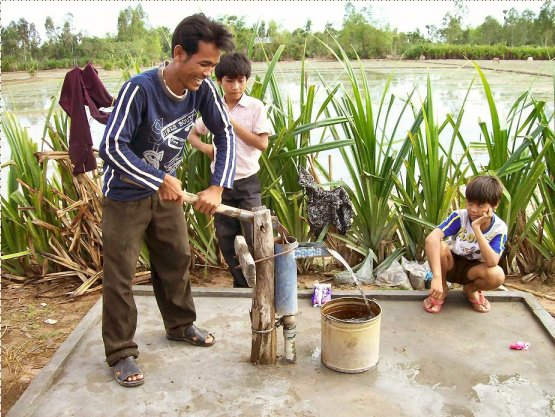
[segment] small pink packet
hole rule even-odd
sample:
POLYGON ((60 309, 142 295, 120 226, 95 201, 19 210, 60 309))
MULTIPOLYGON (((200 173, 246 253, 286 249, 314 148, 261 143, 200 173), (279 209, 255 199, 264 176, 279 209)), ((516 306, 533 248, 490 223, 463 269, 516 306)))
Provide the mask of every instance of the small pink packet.
POLYGON ((517 342, 511 344, 509 347, 514 350, 528 350, 530 346, 530 343, 521 341, 517 341, 517 342))

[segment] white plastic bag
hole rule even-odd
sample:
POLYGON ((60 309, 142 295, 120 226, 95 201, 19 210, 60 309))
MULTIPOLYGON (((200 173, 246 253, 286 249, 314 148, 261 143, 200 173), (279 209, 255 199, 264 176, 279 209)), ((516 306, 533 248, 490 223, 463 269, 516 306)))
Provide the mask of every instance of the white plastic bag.
POLYGON ((398 287, 402 289, 412 289, 412 287, 405 271, 401 265, 398 261, 394 261, 385 271, 381 272, 377 275, 375 283, 381 286, 394 287, 398 287))
POLYGON ((420 265, 417 261, 408 261, 406 258, 402 257, 401 264, 404 269, 408 274, 409 280, 413 289, 418 290, 425 290, 425 278, 426 274, 430 269, 427 261, 420 265))

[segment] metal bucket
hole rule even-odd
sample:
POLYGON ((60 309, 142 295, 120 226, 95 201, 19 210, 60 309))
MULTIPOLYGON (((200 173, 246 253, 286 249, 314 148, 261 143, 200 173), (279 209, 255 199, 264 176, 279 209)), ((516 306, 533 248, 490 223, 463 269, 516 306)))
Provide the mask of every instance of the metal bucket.
POLYGON ((369 301, 372 314, 370 314, 363 299, 354 297, 345 297, 331 300, 321 308, 321 361, 327 367, 333 370, 345 373, 358 373, 373 369, 377 365, 379 358, 379 346, 380 334, 381 308, 374 300, 369 301))

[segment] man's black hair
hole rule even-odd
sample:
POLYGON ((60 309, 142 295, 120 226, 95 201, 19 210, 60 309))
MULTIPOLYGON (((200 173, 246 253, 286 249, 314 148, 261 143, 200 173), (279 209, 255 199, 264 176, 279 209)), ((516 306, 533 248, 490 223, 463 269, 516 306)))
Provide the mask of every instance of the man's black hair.
POLYGON ((233 36, 224 25, 208 18, 204 14, 200 13, 185 17, 177 26, 174 31, 172 38, 172 52, 177 45, 181 45, 184 51, 190 56, 198 52, 199 46, 199 40, 210 43, 214 42, 218 49, 228 52, 232 51, 235 46, 232 39, 233 36))
POLYGON ((251 63, 247 56, 243 53, 236 52, 228 54, 222 56, 219 63, 215 66, 215 74, 217 79, 220 80, 225 76, 234 79, 244 76, 247 80, 251 74, 251 63))

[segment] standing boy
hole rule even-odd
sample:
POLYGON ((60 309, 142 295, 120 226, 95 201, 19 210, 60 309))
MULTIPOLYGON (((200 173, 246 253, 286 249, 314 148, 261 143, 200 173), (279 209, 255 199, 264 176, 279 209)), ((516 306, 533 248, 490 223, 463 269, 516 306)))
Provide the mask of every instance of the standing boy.
MULTIPOLYGON (((216 80, 223 88, 225 106, 237 137, 236 170, 233 188, 224 190, 222 197, 222 202, 227 205, 248 210, 261 205, 261 189, 257 174, 259 167, 258 161, 262 152, 267 148, 270 129, 264 105, 260 100, 250 97, 244 93, 251 73, 251 64, 248 58, 243 53, 234 53, 223 56, 215 69, 216 80)), ((238 265, 240 265, 235 255, 234 244, 235 237, 242 233, 248 245, 252 250, 253 240, 253 224, 242 221, 216 213, 215 218, 216 233, 221 251, 230 269, 234 282, 234 287, 245 287, 252 286, 254 282, 248 282, 238 265)), ((212 129, 204 123, 205 119, 198 119, 190 133, 188 139, 192 146, 198 149, 213 159, 218 156, 219 150, 215 150, 213 145, 201 142, 198 134, 206 135, 212 129)), ((215 169, 214 161, 210 168, 215 169)))
POLYGON ((235 136, 222 102, 211 79, 211 72, 219 61, 222 50, 233 50, 232 36, 224 26, 200 14, 184 18, 173 33, 172 42, 173 59, 156 69, 146 71, 132 78, 122 86, 106 128, 100 148, 100 156, 104 160, 103 209, 102 225, 104 260, 102 333, 107 361, 118 384, 128 387, 144 383, 143 375, 135 360, 139 353, 137 344, 133 340, 137 322, 137 310, 130 287, 143 241, 149 250, 153 288, 164 323, 167 338, 200 346, 211 346, 215 341, 213 336, 195 327, 196 316, 189 275, 190 249, 182 205, 184 201, 181 182, 174 175, 181 163, 185 141, 199 111, 213 133, 217 154, 214 173, 208 188, 200 193, 194 209, 212 214, 220 203, 223 189, 233 187, 235 151, 235 136))
POLYGON ((440 313, 448 292, 447 281, 463 285, 463 291, 474 310, 481 313, 490 311, 491 306, 481 291, 497 289, 504 281, 505 275, 498 263, 504 249, 507 236, 507 226, 494 212, 501 200, 503 188, 499 179, 493 176, 486 175, 473 178, 466 186, 466 209, 458 210, 454 212, 426 237, 425 249, 433 276, 429 296, 423 303, 424 309, 431 313, 440 313), (451 248, 442 240, 446 237, 452 237, 451 248))

